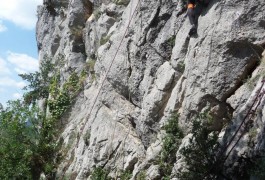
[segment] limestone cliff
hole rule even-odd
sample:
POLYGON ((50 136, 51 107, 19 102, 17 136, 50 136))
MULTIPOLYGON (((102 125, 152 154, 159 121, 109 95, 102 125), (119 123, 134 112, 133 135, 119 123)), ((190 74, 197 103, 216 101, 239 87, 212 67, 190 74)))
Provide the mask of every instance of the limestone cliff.
MULTIPOLYGON (((264 77, 265 19, 265 0, 212 0, 199 17, 198 30, 198 37, 188 37, 190 26, 183 2, 176 0, 57 0, 51 0, 50 5, 40 6, 38 10, 37 37, 40 61, 49 57, 59 70, 61 82, 65 82, 73 71, 79 73, 90 64, 90 69, 84 82, 84 89, 79 93, 71 107, 61 120, 63 125, 60 138, 63 142, 62 150, 66 153, 57 170, 57 177, 61 178, 70 176, 74 179, 87 179, 94 166, 100 166, 110 170, 110 176, 115 177, 120 170, 131 170, 134 176, 141 171, 145 169, 148 179, 160 179, 159 172, 153 162, 161 150, 161 140, 163 133, 161 126, 166 122, 172 111, 180 114, 179 125, 188 133, 193 118, 199 113, 205 110, 209 110, 214 118, 214 129, 220 131, 224 142, 229 141, 251 107, 256 114, 252 119, 256 131, 254 146, 248 147, 249 133, 245 134, 231 154, 241 154, 250 149, 256 152, 265 151, 264 130, 265 97, 261 96, 256 100, 257 93, 265 91, 265 87, 261 82, 264 77)), ((178 160, 172 170, 173 174, 179 167, 178 160)))

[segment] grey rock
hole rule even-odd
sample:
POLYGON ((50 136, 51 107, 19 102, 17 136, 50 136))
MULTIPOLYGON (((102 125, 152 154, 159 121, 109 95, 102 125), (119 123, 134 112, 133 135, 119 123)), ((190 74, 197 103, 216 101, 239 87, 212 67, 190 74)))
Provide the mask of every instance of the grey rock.
MULTIPOLYGON (((73 173, 77 175, 76 179, 87 179, 94 168, 100 166, 110 170, 110 176, 115 177, 120 170, 129 170, 133 172, 133 179, 141 171, 147 170, 151 180, 159 177, 158 168, 154 160, 160 153, 163 134, 161 127, 166 123, 172 111, 180 114, 179 123, 185 133, 189 135, 192 119, 200 113, 208 109, 214 118, 212 129, 224 132, 222 143, 226 143, 235 131, 259 88, 264 66, 260 62, 265 43, 264 22, 264 4, 263 0, 242 2, 238 0, 212 0, 208 7, 204 9, 198 20, 198 35, 194 37, 188 37, 190 25, 185 12, 185 6, 182 1, 169 1, 165 0, 157 1, 125 1, 95 0, 91 1, 73 0, 54 1, 54 11, 49 10, 46 6, 38 6, 37 39, 40 60, 49 59, 55 64, 61 76, 61 84, 65 82, 73 71, 79 73, 86 68, 88 61, 95 60, 94 74, 89 73, 84 83, 85 88, 77 97, 67 116, 62 117, 62 133, 60 137, 64 140, 63 146, 66 150, 66 157, 60 164, 57 170, 57 177, 63 177, 73 173), (247 87, 248 77, 254 82, 252 88, 247 87), (86 132, 91 132, 90 138, 86 139, 86 132)), ((254 125, 257 130, 255 152, 262 151, 265 147, 263 138, 264 132, 264 99, 262 99, 258 108, 259 112, 254 125)), ((236 147, 240 153, 247 151, 246 145, 251 137, 247 132, 243 139, 236 147)), ((172 175, 183 163, 178 151, 177 160, 172 175)), ((238 156, 238 152, 233 152, 230 158, 238 156)))
POLYGON ((149 167, 146 172, 147 176, 147 179, 160 179, 161 177, 160 173, 158 172, 160 171, 159 168, 160 168, 159 165, 153 165, 149 167))

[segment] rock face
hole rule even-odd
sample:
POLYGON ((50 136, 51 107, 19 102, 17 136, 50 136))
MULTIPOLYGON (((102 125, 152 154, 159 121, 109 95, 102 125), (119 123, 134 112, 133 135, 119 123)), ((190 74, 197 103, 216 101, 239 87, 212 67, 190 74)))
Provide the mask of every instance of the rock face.
MULTIPOLYGON (((57 177, 70 177, 78 179, 87 179, 95 166, 100 166, 110 170, 110 176, 115 177, 123 170, 132 171, 134 176, 145 169, 148 179, 159 179, 159 168, 152 163, 161 150, 161 126, 166 122, 172 110, 180 114, 180 125, 187 133, 193 119, 198 113, 208 109, 214 119, 213 130, 221 130, 225 132, 223 142, 229 141, 236 129, 245 117, 250 107, 259 113, 251 119, 256 130, 255 143, 251 149, 258 152, 265 150, 264 134, 264 125, 265 99, 262 95, 256 100, 257 92, 264 92, 265 86, 261 82, 264 75, 264 56, 263 52, 265 47, 265 23, 264 19, 265 5, 264 0, 221 0, 212 0, 199 17, 197 37, 188 37, 190 25, 182 2, 177 0, 144 1, 136 0, 56 0, 50 6, 46 4, 38 8, 37 38, 40 60, 49 59, 54 63, 58 69, 62 82, 66 81, 70 74, 74 71, 80 74, 90 61, 96 61, 94 68, 87 76, 83 90, 77 97, 67 116, 63 118, 63 130, 60 138, 64 140, 62 149, 66 155, 57 170, 57 177)), ((250 136, 247 132, 231 154, 239 154, 250 150, 247 145, 250 136)))

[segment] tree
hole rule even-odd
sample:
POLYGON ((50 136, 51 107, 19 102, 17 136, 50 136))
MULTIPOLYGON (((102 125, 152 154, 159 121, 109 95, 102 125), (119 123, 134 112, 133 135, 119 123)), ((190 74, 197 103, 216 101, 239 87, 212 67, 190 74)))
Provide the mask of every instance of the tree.
POLYGON ((52 64, 50 59, 46 57, 43 61, 40 66, 40 71, 37 71, 33 73, 25 74, 19 74, 19 75, 22 79, 27 81, 29 84, 23 89, 29 91, 24 94, 24 96, 25 102, 28 104, 35 104, 37 100, 43 98, 47 98, 49 94, 49 86, 52 79, 51 74, 54 70, 54 65, 52 64))
POLYGON ((3 110, 0 114, 0 157, 0 179, 32 179, 31 173, 33 169, 32 169, 30 165, 36 149, 38 133, 36 127, 37 116, 37 112, 35 108, 31 108, 23 105, 18 99, 17 101, 10 101, 7 108, 3 110))

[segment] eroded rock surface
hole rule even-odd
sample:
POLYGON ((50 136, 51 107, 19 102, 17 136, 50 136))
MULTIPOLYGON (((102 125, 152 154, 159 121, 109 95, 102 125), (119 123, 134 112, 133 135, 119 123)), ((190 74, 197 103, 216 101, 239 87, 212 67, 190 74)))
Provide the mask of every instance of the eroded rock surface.
MULTIPOLYGON (((161 126, 166 122, 172 110, 180 114, 180 124, 187 133, 193 117, 208 108, 214 118, 213 130, 220 130, 228 123, 224 141, 229 139, 242 119, 255 95, 257 89, 261 87, 262 73, 264 73, 264 64, 260 63, 265 46, 265 23, 264 19, 265 5, 264 0, 221 0, 212 0, 209 6, 205 8, 199 18, 198 33, 197 37, 187 37, 190 27, 183 2, 175 0, 162 0, 158 1, 148 0, 141 1, 135 0, 122 0, 118 1, 100 0, 59 0, 53 3, 52 8, 45 5, 38 7, 37 39, 40 57, 40 61, 49 58, 58 67, 62 82, 66 81, 70 74, 74 71, 80 74, 90 61, 96 61, 94 68, 85 81, 84 90, 77 97, 75 102, 68 113, 68 117, 63 118, 64 125, 62 135, 65 158, 58 167, 57 176, 63 177, 71 176, 77 179, 86 179, 90 174, 93 167, 100 166, 110 170, 110 174, 113 178, 122 170, 128 170, 133 172, 134 177, 141 171, 146 170, 147 176, 151 179, 159 179, 158 167, 153 163, 161 149, 161 126), (253 87, 249 87, 247 82, 253 80, 253 87), (257 81, 256 75, 260 77, 257 81)), ((259 113, 254 119, 257 130, 257 139, 254 149, 258 151, 264 151, 264 105, 265 100, 263 97, 258 105, 259 113)), ((236 153, 244 151, 246 146, 247 140, 238 144, 236 153)))

